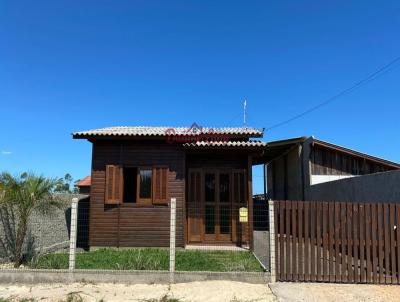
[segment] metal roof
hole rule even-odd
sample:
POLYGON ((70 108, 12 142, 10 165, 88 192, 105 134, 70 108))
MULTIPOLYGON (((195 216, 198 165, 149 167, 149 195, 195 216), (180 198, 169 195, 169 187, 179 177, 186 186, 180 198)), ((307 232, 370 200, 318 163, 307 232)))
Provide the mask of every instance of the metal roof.
POLYGON ((355 157, 361 158, 375 162, 384 165, 389 166, 395 169, 400 169, 400 164, 398 163, 381 158, 373 156, 344 147, 324 141, 316 139, 313 137, 295 137, 297 138, 284 139, 286 140, 271 141, 266 143, 266 147, 263 154, 259 158, 254 160, 256 162, 268 163, 288 151, 293 147, 298 144, 302 144, 308 139, 312 145, 315 145, 330 149, 339 152, 345 153, 355 157))
POLYGON ((263 137, 263 129, 259 129, 251 127, 225 127, 221 128, 203 127, 198 127, 197 125, 190 127, 158 127, 136 126, 131 127, 129 126, 109 127, 71 133, 75 139, 84 138, 107 137, 155 137, 160 136, 162 137, 174 135, 179 136, 192 136, 208 134, 214 134, 243 137, 263 137))
POLYGON ((263 150, 263 153, 258 157, 254 157, 253 159, 253 163, 256 164, 266 164, 270 162, 276 158, 287 152, 296 145, 303 143, 307 138, 305 137, 294 137, 296 138, 292 138, 281 140, 266 142, 266 146, 263 150))

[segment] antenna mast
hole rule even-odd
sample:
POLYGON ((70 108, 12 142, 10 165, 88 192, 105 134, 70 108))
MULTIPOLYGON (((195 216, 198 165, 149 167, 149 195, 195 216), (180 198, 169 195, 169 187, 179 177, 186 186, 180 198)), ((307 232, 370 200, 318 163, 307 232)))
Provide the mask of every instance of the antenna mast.
POLYGON ((244 102, 243 106, 244 106, 243 118, 244 126, 246 126, 246 113, 247 101, 245 98, 244 102))

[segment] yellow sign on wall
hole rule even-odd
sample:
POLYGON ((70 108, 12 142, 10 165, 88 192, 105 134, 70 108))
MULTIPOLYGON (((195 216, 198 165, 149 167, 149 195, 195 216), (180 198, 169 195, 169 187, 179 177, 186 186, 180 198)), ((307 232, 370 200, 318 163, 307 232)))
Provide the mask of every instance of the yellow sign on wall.
POLYGON ((243 207, 239 209, 239 221, 242 223, 247 223, 248 221, 248 209, 244 207, 243 207))

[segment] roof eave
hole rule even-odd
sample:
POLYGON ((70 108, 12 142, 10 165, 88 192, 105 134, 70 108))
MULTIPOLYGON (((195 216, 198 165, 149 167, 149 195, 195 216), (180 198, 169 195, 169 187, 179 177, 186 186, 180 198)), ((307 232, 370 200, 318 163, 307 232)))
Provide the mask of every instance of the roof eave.
MULTIPOLYGON (((123 139, 128 140, 151 139, 167 139, 168 136, 162 135, 126 135, 122 134, 122 135, 118 134, 112 135, 107 134, 107 135, 98 134, 92 135, 94 134, 81 134, 73 133, 72 136, 73 139, 77 139, 98 140, 112 140, 123 139)), ((264 136, 261 134, 228 134, 230 140, 231 139, 246 139, 257 138, 261 138, 264 136)), ((183 137, 185 136, 184 135, 178 135, 176 136, 183 137)))
POLYGON ((189 150, 207 150, 211 149, 216 150, 214 149, 221 150, 263 150, 267 147, 265 146, 183 146, 184 149, 189 150))

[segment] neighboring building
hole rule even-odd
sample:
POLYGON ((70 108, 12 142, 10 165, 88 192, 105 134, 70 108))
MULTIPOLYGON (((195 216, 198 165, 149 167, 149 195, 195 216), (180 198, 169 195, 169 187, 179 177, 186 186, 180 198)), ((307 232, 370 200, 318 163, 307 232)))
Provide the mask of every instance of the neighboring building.
POLYGON ((93 144, 90 201, 89 245, 93 247, 114 246, 120 247, 161 246, 169 246, 169 234, 170 212, 168 205, 172 197, 177 199, 176 245, 182 247, 188 244, 222 244, 253 247, 253 222, 252 169, 253 161, 263 154, 266 143, 249 139, 263 137, 263 131, 255 128, 202 128, 195 124, 189 128, 147 127, 113 127, 73 133, 74 139, 86 139, 93 144), (249 223, 239 223, 239 210, 242 206, 248 209, 249 223))
POLYGON ((269 142, 267 150, 263 157, 267 176, 267 197, 276 200, 311 200, 334 201, 391 201, 396 200, 400 202, 400 195, 393 195, 393 185, 399 186, 398 180, 400 175, 400 165, 396 163, 316 139, 312 137, 302 137, 281 141, 269 142), (380 193, 375 194, 372 190, 380 193))
POLYGON ((88 195, 90 194, 91 180, 91 176, 89 175, 82 179, 75 182, 75 185, 78 189, 80 194, 84 194, 88 195))

